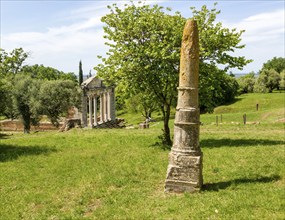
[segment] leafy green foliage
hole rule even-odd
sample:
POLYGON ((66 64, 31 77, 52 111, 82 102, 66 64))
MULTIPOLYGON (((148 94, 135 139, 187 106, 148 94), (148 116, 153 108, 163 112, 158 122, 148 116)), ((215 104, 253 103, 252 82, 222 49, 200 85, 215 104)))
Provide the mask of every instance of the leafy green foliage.
POLYGON ((43 108, 43 113, 46 114, 51 121, 54 126, 59 127, 59 116, 63 113, 67 113, 68 109, 73 106, 79 106, 80 94, 79 87, 77 87, 75 83, 69 80, 56 80, 54 81, 48 81, 42 84, 39 94, 40 103, 43 108))
POLYGON ((280 74, 280 79, 279 86, 281 89, 285 89, 285 70, 283 70, 280 74))
POLYGON ((139 93, 139 94, 132 96, 128 99, 126 101, 126 106, 128 110, 128 111, 138 113, 138 112, 141 113, 144 118, 148 119, 154 111, 159 109, 157 103, 151 98, 155 96, 153 95, 151 96, 148 94, 139 93))
POLYGON ((225 71, 218 68, 212 64, 200 63, 200 79, 199 86, 200 108, 201 112, 213 112, 214 108, 219 105, 232 101, 237 94, 238 84, 235 78, 225 73, 225 71))
MULTIPOLYGON (((170 108, 174 103, 177 96, 178 77, 180 50, 183 28, 186 20, 178 11, 173 15, 166 14, 164 7, 144 5, 135 6, 134 4, 126 5, 125 9, 118 8, 116 4, 108 7, 111 12, 101 19, 107 25, 104 27, 105 37, 108 41, 107 45, 110 47, 107 58, 102 58, 103 64, 99 65, 95 68, 99 76, 111 84, 121 84, 119 88, 125 87, 132 96, 141 93, 150 95, 149 100, 154 100, 159 105, 164 118, 164 128, 166 143, 171 144, 170 134, 168 125, 170 113, 170 108)), ((200 76, 201 82, 200 100, 204 100, 201 106, 206 111, 213 111, 214 107, 233 98, 235 91, 229 91, 229 94, 220 90, 232 86, 232 90, 237 89, 236 84, 233 79, 226 77, 226 70, 233 67, 241 68, 251 61, 241 57, 235 57, 231 55, 234 50, 243 48, 245 46, 240 44, 242 31, 238 32, 235 29, 231 30, 222 27, 222 23, 215 23, 216 15, 220 13, 216 9, 208 10, 204 5, 201 10, 192 9, 194 19, 198 20, 198 25, 200 33, 200 57, 202 69, 200 76), (224 70, 216 70, 215 64, 224 64, 224 70), (212 82, 209 86, 208 78, 211 78, 212 82), (205 89, 211 87, 210 92, 205 89), (213 73, 208 70, 215 70, 213 73), (219 77, 216 77, 216 72, 219 77)))
POLYGON ((15 98, 15 103, 18 111, 23 122, 24 128, 24 133, 29 133, 30 131, 30 126, 31 124, 35 125, 39 122, 40 118, 39 118, 41 106, 39 102, 39 96, 38 92, 40 88, 40 81, 33 79, 28 76, 24 76, 19 74, 15 78, 15 86, 13 92, 13 94, 15 98))
POLYGON ((19 116, 19 113, 16 106, 16 102, 14 94, 14 89, 15 87, 13 77, 7 77, 1 80, 0 80, 2 83, 2 85, 0 89, 2 94, 1 97, 1 108, 0 115, 4 115, 6 118, 15 119, 19 116))
POLYGON ((26 52, 21 48, 16 48, 9 53, 4 50, 5 49, 0 48, 0 88, 1 98, 0 114, 5 116, 8 118, 14 119, 18 117, 19 113, 16 106, 16 101, 14 95, 14 78, 21 70, 22 72, 24 62, 29 55, 27 52, 26 52))
POLYGON ((0 77, 1 75, 5 77, 10 74, 16 74, 22 70, 23 64, 29 55, 29 53, 25 52, 24 51, 22 48, 17 48, 12 51, 9 53, 8 53, 3 49, 0 48, 0 77))
POLYGON ((83 81, 83 76, 82 63, 80 59, 79 66, 79 85, 80 87, 83 81))
POLYGON ((265 69, 260 73, 255 85, 255 89, 253 89, 257 92, 267 92, 271 93, 274 89, 279 89, 279 83, 281 79, 280 74, 273 69, 271 69, 269 70, 265 69))
POLYGON ((285 71, 285 58, 281 57, 273 57, 272 59, 267 61, 267 62, 263 64, 263 66, 261 70, 261 72, 266 69, 268 69, 266 70, 272 69, 279 73, 281 73, 284 69, 285 71))
POLYGON ((237 81, 238 81, 239 87, 239 92, 240 94, 247 93, 252 93, 254 90, 255 80, 256 82, 255 74, 254 72, 250 72, 250 73, 240 77, 237 81))
POLYGON ((0 79, 0 104, 1 102, 0 109, 0 115, 3 114, 5 107, 4 103, 5 103, 7 99, 6 98, 6 92, 4 80, 0 79))
POLYGON ((155 94, 150 98, 162 105, 161 109, 165 117, 165 128, 167 143, 171 144, 168 123, 170 108, 177 93, 178 71, 177 59, 178 61, 182 30, 184 24, 184 20, 179 13, 174 16, 166 15, 159 6, 155 5, 154 7, 146 6, 138 7, 132 5, 123 10, 119 9, 115 4, 110 8, 111 13, 103 17, 102 21, 108 25, 104 27, 106 38, 115 43, 107 43, 111 48, 108 53, 109 59, 103 59, 104 65, 100 65, 96 68, 99 75, 111 83, 122 83, 127 88, 129 93, 134 94, 142 93, 147 94, 155 94), (178 36, 172 33, 180 33, 178 36))
POLYGON ((42 65, 36 65, 38 64, 31 66, 24 66, 22 69, 22 73, 29 75, 33 78, 44 80, 71 80, 75 82, 77 82, 77 78, 75 74, 73 73, 65 73, 51 67, 46 67, 42 65))
POLYGON ((241 36, 244 30, 238 31, 235 29, 231 30, 223 27, 221 22, 216 22, 217 15, 221 13, 214 8, 210 10, 204 5, 200 10, 196 10, 196 8, 192 7, 193 18, 197 21, 198 25, 199 32, 200 58, 201 62, 205 63, 209 63, 215 65, 219 64, 223 64, 226 71, 231 68, 237 68, 241 70, 244 66, 253 61, 252 60, 248 60, 244 57, 239 57, 233 56, 233 52, 237 49, 241 49, 245 47, 245 45, 240 45, 241 40, 241 36))
POLYGON ((58 126, 58 119, 60 114, 66 113, 68 108, 74 105, 79 106, 79 88, 77 84, 77 79, 74 73, 65 73, 51 67, 46 67, 42 65, 22 66, 28 55, 22 48, 15 49, 9 54, 2 50, 1 51, 1 57, 0 73, 3 77, 0 81, 0 90, 1 98, 0 114, 12 119, 19 117, 22 119, 24 126, 24 132, 29 133, 31 123, 32 124, 37 124, 40 118, 40 114, 47 114, 53 124, 58 126))

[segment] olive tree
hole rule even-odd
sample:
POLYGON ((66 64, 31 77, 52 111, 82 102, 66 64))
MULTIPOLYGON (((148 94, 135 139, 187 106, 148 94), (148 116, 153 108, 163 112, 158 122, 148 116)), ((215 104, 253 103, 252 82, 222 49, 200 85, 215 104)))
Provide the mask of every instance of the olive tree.
POLYGON ((19 74, 15 77, 15 81, 13 93, 15 100, 15 105, 19 113, 19 114, 24 126, 24 133, 29 133, 31 125, 37 125, 40 119, 41 107, 40 103, 39 102, 39 95, 38 91, 40 90, 41 83, 39 80, 33 79, 31 77, 20 74, 19 74))
POLYGON ((39 95, 40 103, 42 107, 42 112, 48 117, 54 126, 59 127, 59 119, 60 115, 66 114, 69 108, 73 106, 79 106, 79 96, 80 92, 77 83, 69 80, 56 80, 54 81, 46 81, 42 85, 39 91, 39 95))

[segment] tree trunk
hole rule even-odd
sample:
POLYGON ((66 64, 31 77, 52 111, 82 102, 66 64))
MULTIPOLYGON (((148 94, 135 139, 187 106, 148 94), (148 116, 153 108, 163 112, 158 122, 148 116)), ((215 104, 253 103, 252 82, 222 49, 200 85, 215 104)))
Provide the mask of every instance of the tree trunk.
POLYGON ((163 134, 163 138, 162 143, 167 145, 170 146, 172 145, 172 141, 171 141, 169 125, 170 113, 170 108, 171 106, 169 104, 165 103, 162 107, 163 117, 164 125, 163 134))
POLYGON ((29 119, 27 123, 27 121, 24 121, 23 125, 24 123, 24 134, 29 134, 30 132, 30 121, 29 119))
POLYGON ((22 114, 23 125, 24 127, 24 132, 25 134, 29 134, 30 132, 31 121, 30 114, 25 112, 22 114))

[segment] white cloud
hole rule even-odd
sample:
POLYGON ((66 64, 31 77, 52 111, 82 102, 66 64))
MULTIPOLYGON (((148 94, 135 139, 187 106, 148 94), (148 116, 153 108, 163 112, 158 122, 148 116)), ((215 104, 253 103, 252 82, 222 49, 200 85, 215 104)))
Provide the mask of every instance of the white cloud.
POLYGON ((99 55, 101 50, 105 51, 104 44, 102 24, 100 20, 102 18, 95 13, 95 16, 84 19, 82 21, 62 26, 48 28, 46 32, 18 32, 9 34, 2 36, 2 45, 5 50, 9 51, 18 47, 23 47, 25 51, 29 51, 32 53, 32 57, 26 61, 30 64, 40 64, 49 65, 64 71, 69 72, 69 71, 77 73, 79 59, 85 60, 83 59, 89 60, 89 63, 85 63, 88 70, 93 68, 96 64, 96 55, 93 54, 93 63, 91 63, 89 57, 95 50, 99 55))
MULTIPOLYGON (((279 10, 273 11, 267 13, 263 13, 250 16, 237 23, 232 23, 222 22, 226 27, 235 28, 239 30, 245 30, 245 33, 242 34, 242 40, 241 44, 246 44, 245 48, 241 50, 236 50, 235 53, 236 56, 244 56, 248 59, 253 59, 254 61, 246 66, 242 72, 259 71, 263 63, 275 56, 280 57, 278 56, 284 57, 284 25, 284 8, 279 10)), ((233 71, 241 72, 237 70, 233 71)))
POLYGON ((240 30, 245 30, 245 33, 242 35, 244 43, 255 42, 269 40, 273 40, 280 37, 284 37, 284 10, 280 10, 254 15, 247 18, 246 18, 240 22, 235 24, 229 24, 230 27, 235 27, 240 30))
MULTIPOLYGON (((25 51, 32 51, 32 57, 26 61, 30 64, 42 64, 53 67, 66 72, 78 72, 78 64, 80 59, 82 60, 84 73, 86 74, 96 65, 100 62, 96 56, 105 54, 108 48, 104 44, 106 40, 102 37, 104 35, 101 21, 101 17, 110 12, 106 6, 116 2, 120 8, 129 1, 97 1, 86 6, 79 8, 67 13, 62 13, 62 17, 57 17, 58 21, 64 21, 65 25, 49 27, 45 32, 16 32, 1 36, 1 46, 8 51, 18 47, 23 47, 25 51)), ((279 10, 250 16, 237 23, 230 23, 223 20, 223 26, 231 28, 236 28, 247 31, 242 36, 242 43, 246 43, 246 48, 236 51, 234 55, 239 55, 244 56, 249 59, 254 58, 255 62, 247 66, 244 71, 248 72, 252 70, 257 71, 259 66, 266 61, 274 56, 284 56, 284 10, 279 10)), ((153 4, 164 1, 146 1, 146 4, 153 4)))
MULTIPOLYGON (((101 17, 110 12, 107 6, 117 2, 118 7, 122 8, 129 1, 104 1, 96 1, 96 2, 69 12, 62 13, 62 16, 55 18, 61 21, 65 21, 66 25, 47 28, 47 32, 17 32, 2 36, 2 45, 5 50, 10 51, 15 48, 20 47, 24 48, 25 51, 31 52, 32 56, 27 61, 28 64, 42 64, 46 66, 51 66, 67 72, 75 72, 77 75, 79 60, 82 59, 83 65, 83 69, 86 74, 96 65, 100 62, 96 56, 99 55, 105 55, 107 48, 104 43, 107 40, 103 38, 104 33, 102 26, 101 17)), ((152 4, 163 1, 146 1, 146 4, 152 4)))

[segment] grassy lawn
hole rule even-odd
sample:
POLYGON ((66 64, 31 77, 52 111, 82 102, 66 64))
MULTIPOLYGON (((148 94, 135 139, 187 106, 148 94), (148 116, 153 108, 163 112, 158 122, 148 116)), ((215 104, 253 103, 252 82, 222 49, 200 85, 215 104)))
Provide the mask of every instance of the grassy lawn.
MULTIPOLYGON (((284 116, 284 93, 274 93, 272 94, 253 94, 240 96, 235 103, 217 108, 213 114, 206 114, 201 116, 201 120, 204 124, 201 128, 200 142, 204 156, 203 170, 204 184, 203 190, 196 194, 165 194, 163 190, 168 162, 168 151, 161 148, 155 144, 158 140, 157 136, 161 133, 162 121, 153 122, 148 130, 130 129, 102 130, 74 129, 64 133, 54 132, 40 132, 27 135, 20 133, 0 133, 0 219, 6 220, 13 219, 285 219, 285 172, 284 123, 279 122, 284 116), (246 113, 248 117, 249 124, 243 125, 241 116, 246 113), (216 125, 216 117, 222 114, 223 122, 216 125), (255 109, 257 100, 259 104, 259 111, 255 109)), ((138 122, 140 117, 129 116, 128 122, 135 118, 134 124, 138 122)))

